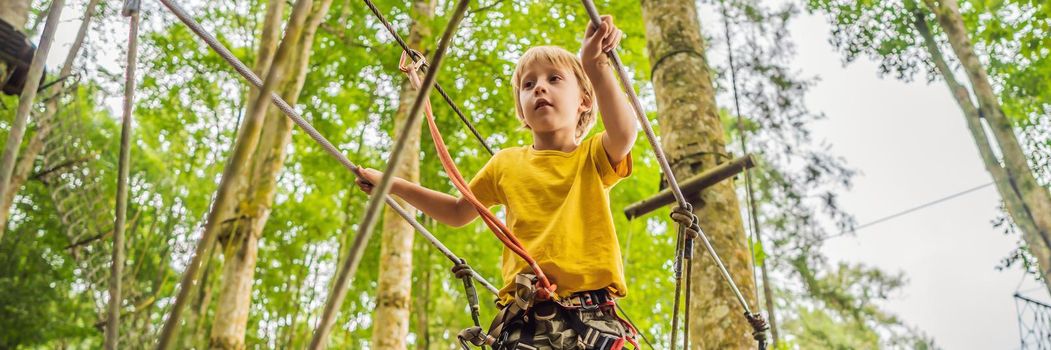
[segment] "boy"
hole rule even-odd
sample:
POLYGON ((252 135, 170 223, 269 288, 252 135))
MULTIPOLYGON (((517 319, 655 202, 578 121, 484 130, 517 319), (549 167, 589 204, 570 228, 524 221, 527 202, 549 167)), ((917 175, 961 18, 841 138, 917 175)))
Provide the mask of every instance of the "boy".
MULTIPOLYGON (((501 290, 499 304, 506 307, 491 328, 495 349, 620 349, 629 336, 630 327, 616 316, 612 300, 627 293, 620 251, 609 204, 609 190, 620 180, 630 175, 632 168, 631 149, 637 134, 635 118, 604 53, 619 44, 622 34, 613 24, 612 16, 603 16, 601 26, 588 25, 579 58, 562 48, 545 46, 531 48, 520 59, 512 77, 517 116, 534 138, 531 146, 509 148, 496 153, 471 181, 470 189, 485 206, 500 204, 507 207, 507 224, 556 287, 557 301, 532 300, 532 293, 522 290, 531 277, 529 265, 505 247, 502 258, 502 274, 505 285, 501 290), (587 139, 583 139, 594 124, 596 104, 601 114, 606 131, 587 139)), ((467 200, 431 190, 401 179, 395 179, 391 192, 438 221, 453 226, 464 226, 479 215, 467 200)), ((373 169, 363 169, 363 176, 376 184, 383 174, 373 169)), ((358 180, 358 185, 367 192, 372 191, 369 183, 358 180)))

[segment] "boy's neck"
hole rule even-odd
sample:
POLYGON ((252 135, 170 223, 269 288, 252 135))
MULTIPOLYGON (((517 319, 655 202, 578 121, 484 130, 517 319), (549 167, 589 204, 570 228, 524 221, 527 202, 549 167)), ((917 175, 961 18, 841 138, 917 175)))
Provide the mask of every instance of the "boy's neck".
POLYGON ((533 131, 533 149, 538 150, 555 150, 565 152, 570 152, 576 149, 578 146, 575 136, 575 130, 570 130, 566 131, 540 132, 533 131))

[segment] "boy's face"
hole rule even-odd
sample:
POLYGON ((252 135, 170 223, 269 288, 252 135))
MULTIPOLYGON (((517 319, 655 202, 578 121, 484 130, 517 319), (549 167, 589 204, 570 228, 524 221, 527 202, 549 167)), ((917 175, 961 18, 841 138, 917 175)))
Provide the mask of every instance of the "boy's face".
POLYGON ((523 70, 519 92, 520 109, 526 123, 534 133, 543 133, 568 130, 575 133, 577 122, 581 113, 587 110, 588 106, 584 102, 579 83, 570 69, 561 68, 546 62, 534 62, 523 70))

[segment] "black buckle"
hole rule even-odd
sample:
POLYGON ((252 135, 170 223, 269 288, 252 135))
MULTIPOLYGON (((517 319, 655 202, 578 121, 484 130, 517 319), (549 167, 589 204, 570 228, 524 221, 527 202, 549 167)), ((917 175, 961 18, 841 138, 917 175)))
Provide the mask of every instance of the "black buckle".
POLYGON ((582 309, 587 310, 592 310, 597 309, 605 304, 611 300, 608 292, 604 290, 599 290, 595 291, 589 291, 581 294, 585 298, 585 302, 582 302, 582 309))
POLYGON ((598 350, 609 350, 622 338, 617 336, 600 331, 589 327, 587 332, 581 336, 584 344, 587 346, 587 349, 598 350))

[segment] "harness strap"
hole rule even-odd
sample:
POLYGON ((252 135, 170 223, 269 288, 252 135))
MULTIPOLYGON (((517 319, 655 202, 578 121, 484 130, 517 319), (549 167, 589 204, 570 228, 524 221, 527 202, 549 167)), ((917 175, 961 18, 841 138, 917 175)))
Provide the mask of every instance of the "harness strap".
MULTIPOLYGON (((547 301, 534 307, 531 302, 520 303, 520 299, 530 294, 531 285, 519 283, 515 301, 502 309, 491 327, 486 339, 491 339, 495 349, 512 350, 529 350, 536 349, 534 342, 538 308, 555 307, 555 311, 577 335, 579 343, 589 350, 622 350, 628 342, 636 348, 640 348, 634 338, 638 333, 636 328, 617 314, 615 301, 606 290, 582 292, 556 301, 547 301), (598 311, 602 307, 609 307, 612 314, 626 330, 626 334, 622 335, 602 331, 586 324, 580 317, 579 311, 598 311), (515 329, 520 332, 517 341, 509 342, 508 338, 515 329)), ((482 344, 481 336, 472 333, 472 329, 466 329, 459 334, 477 336, 482 344)), ((529 275, 519 275, 522 280, 529 280, 529 275)))
POLYGON ((534 338, 536 334, 536 328, 537 322, 535 309, 532 309, 522 315, 523 325, 520 332, 517 349, 537 349, 534 345, 534 338))
POLYGON ((585 345, 586 349, 597 350, 619 350, 623 348, 624 341, 623 337, 613 334, 601 331, 589 326, 582 321, 577 313, 565 308, 559 307, 559 312, 562 316, 564 320, 568 321, 570 328, 576 332, 578 337, 578 341, 585 345))

